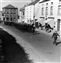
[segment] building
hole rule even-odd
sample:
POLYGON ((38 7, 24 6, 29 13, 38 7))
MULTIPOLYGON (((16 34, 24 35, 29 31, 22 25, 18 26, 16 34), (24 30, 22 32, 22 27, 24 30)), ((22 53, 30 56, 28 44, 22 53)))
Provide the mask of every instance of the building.
POLYGON ((39 4, 39 0, 35 5, 35 19, 38 19, 40 14, 39 11, 40 13, 39 7, 40 9, 39 4))
POLYGON ((29 24, 31 24, 33 21, 34 9, 34 5, 29 5, 25 7, 25 22, 29 24))
POLYGON ((35 19, 36 15, 35 12, 36 14, 35 9, 36 11, 35 4, 40 0, 36 0, 32 2, 25 7, 25 22, 29 24, 35 23, 35 22, 36 17, 35 19))
POLYGON ((43 1, 41 0, 39 0, 35 5, 35 12, 34 10, 35 14, 35 23, 36 27, 38 27, 40 22, 40 17, 39 19, 40 15, 40 7, 39 2, 43 1))
POLYGON ((24 22, 25 20, 25 6, 21 8, 20 11, 20 15, 19 13, 20 17, 18 21, 19 22, 24 22))
POLYGON ((3 7, 3 19, 4 21, 13 22, 17 22, 18 20, 18 8, 15 7, 10 4, 5 7, 3 7))
MULTIPOLYGON (((54 23, 54 13, 53 15, 54 11, 54 8, 52 8, 56 6, 54 6, 55 4, 53 4, 53 1, 54 0, 46 0, 48 1, 43 1, 39 2, 40 4, 40 17, 39 15, 40 20, 43 25, 47 22, 51 24, 53 28, 54 24, 52 25, 51 21, 52 22, 54 23)), ((54 2, 55 3, 55 0, 54 2)))
POLYGON ((2 21, 3 20, 2 11, 0 11, 0 21, 2 21))
POLYGON ((61 36, 61 0, 48 0, 44 1, 44 0, 40 2, 39 1, 40 9, 40 16, 39 16, 41 23, 46 23, 46 22, 50 24, 54 29, 60 33, 61 36))

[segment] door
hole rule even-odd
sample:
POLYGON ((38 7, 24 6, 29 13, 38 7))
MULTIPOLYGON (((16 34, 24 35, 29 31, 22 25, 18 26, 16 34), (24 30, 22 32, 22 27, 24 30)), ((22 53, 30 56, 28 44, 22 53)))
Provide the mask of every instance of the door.
POLYGON ((9 21, 9 18, 7 16, 6 20, 9 21))
POLYGON ((11 16, 10 21, 12 21, 12 17, 11 16))
POLYGON ((58 19, 57 24, 57 31, 60 31, 60 19, 58 19))

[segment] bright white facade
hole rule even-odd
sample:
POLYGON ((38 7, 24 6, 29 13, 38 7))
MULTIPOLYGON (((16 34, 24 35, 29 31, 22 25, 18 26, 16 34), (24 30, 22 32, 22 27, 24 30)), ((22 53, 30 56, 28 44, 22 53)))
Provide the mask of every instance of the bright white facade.
POLYGON ((47 22, 48 23, 52 26, 51 27, 55 28, 53 29, 59 32, 61 36, 61 0, 51 0, 43 1, 45 0, 41 0, 39 1, 34 3, 33 1, 34 4, 28 5, 25 7, 25 17, 24 15, 25 19, 24 21, 28 24, 30 24, 34 22, 34 19, 38 19, 36 20, 43 25, 47 22))
POLYGON ((50 22, 50 25, 52 20, 53 22, 54 18, 55 17, 56 17, 57 14, 57 12, 55 13, 56 15, 54 16, 54 10, 55 11, 57 11, 57 9, 55 2, 55 0, 53 3, 53 0, 47 0, 49 1, 44 1, 40 2, 39 6, 40 4, 40 15, 41 23, 45 22, 43 23, 48 22, 50 22), (55 9, 54 7, 55 7, 56 7, 55 9), (54 6, 54 5, 55 5, 55 6, 54 6))
POLYGON ((36 21, 39 21, 40 13, 40 3, 38 3, 42 1, 43 0, 39 0, 35 5, 35 19, 39 19, 36 21))
POLYGON ((50 0, 46 1, 42 1, 39 3, 40 9, 39 7, 40 13, 39 18, 40 16, 39 20, 40 18, 40 21, 42 24, 47 22, 48 23, 55 29, 56 30, 60 33, 61 36, 61 1, 59 0, 50 0), (54 27, 55 27, 56 28, 54 28, 54 27))
POLYGON ((31 24, 33 22, 32 19, 33 21, 34 11, 34 5, 28 5, 30 6, 26 6, 25 9, 25 21, 27 24, 31 24))
POLYGON ((39 10, 38 12, 39 8, 39 0, 35 0, 33 1, 25 7, 25 22, 29 24, 35 23, 35 20, 39 18, 39 10))
POLYGON ((35 5, 35 19, 38 19, 40 15, 39 4, 39 3, 38 1, 35 5))

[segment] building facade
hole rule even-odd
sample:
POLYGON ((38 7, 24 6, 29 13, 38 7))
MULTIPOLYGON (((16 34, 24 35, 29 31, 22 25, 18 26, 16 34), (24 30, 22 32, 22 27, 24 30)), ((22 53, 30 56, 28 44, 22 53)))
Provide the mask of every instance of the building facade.
POLYGON ((2 21, 3 20, 2 11, 0 11, 0 21, 2 21))
POLYGON ((4 21, 13 22, 17 22, 18 20, 18 8, 15 7, 9 4, 10 5, 8 5, 5 7, 3 7, 3 19, 4 21))
POLYGON ((40 17, 41 22, 43 25, 47 22, 51 24, 49 25, 52 25, 53 28, 54 24, 51 23, 54 23, 54 7, 53 9, 55 2, 53 5, 53 1, 48 0, 46 1, 41 1, 39 5, 40 5, 40 14, 39 19, 40 17))
POLYGON ((37 5, 39 4, 35 4, 39 2, 39 0, 34 0, 36 1, 33 1, 25 7, 25 22, 29 24, 35 23, 35 22, 37 15, 36 16, 37 12, 36 14, 37 10, 37 5))
POLYGON ((25 20, 25 5, 24 7, 20 9, 20 15, 19 13, 20 16, 18 22, 24 22, 25 20))
POLYGON ((29 24, 31 24, 33 22, 34 10, 34 5, 29 5, 25 7, 25 22, 29 24))
POLYGON ((54 29, 60 33, 61 36, 61 0, 46 0, 48 1, 43 1, 39 2, 40 10, 39 8, 40 12, 40 17, 39 15, 41 23, 46 23, 46 22, 50 24, 54 29))

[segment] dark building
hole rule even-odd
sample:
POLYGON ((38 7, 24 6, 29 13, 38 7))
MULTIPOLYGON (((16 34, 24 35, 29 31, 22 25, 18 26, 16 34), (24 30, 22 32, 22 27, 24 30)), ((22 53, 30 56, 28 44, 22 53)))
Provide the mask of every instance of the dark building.
POLYGON ((5 7, 3 7, 3 12, 2 16, 3 14, 3 19, 4 21, 8 21, 13 22, 11 21, 16 22, 18 21, 18 8, 15 7, 10 4, 5 7))

